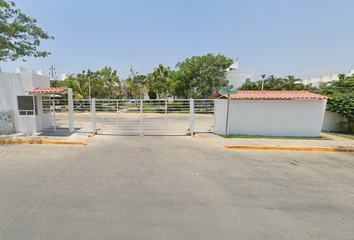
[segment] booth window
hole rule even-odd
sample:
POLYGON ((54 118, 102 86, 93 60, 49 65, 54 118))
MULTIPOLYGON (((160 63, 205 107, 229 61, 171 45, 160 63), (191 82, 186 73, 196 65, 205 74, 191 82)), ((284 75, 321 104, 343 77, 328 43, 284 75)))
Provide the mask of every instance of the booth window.
POLYGON ((18 107, 19 115, 37 115, 37 98, 34 96, 17 96, 18 100, 18 107))
POLYGON ((49 96, 42 96, 42 103, 43 113, 50 113, 51 111, 51 101, 49 96))

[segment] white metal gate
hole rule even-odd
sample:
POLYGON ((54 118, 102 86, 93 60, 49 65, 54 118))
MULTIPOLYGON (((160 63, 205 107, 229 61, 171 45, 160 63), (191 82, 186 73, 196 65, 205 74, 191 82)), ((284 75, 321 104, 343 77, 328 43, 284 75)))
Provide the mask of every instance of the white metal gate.
MULTIPOLYGON (((137 134, 183 134, 199 132, 213 132, 214 124, 214 100, 210 99, 182 99, 142 100, 128 99, 130 100, 112 99, 73 99, 73 112, 72 116, 74 124, 74 132, 102 133, 137 134)), ((70 120, 69 107, 69 99, 43 99, 43 109, 46 113, 43 117, 43 124, 46 124, 45 131, 69 131, 70 120)))
POLYGON ((168 99, 158 100, 136 100, 132 99, 128 100, 102 99, 92 99, 92 124, 93 128, 97 129, 99 133, 123 133, 138 134, 167 133, 171 134, 178 133, 182 134, 198 132, 212 132, 214 124, 214 100, 207 99, 201 100, 196 100, 192 99, 184 100, 179 99, 177 100, 168 99))
MULTIPOLYGON (((60 98, 48 98, 42 98, 42 106, 43 112, 42 123, 43 131, 65 132, 69 131, 69 100, 60 98)), ((92 117, 90 109, 91 104, 91 100, 85 99, 73 99, 73 110, 74 132, 83 132, 92 133, 92 117)))

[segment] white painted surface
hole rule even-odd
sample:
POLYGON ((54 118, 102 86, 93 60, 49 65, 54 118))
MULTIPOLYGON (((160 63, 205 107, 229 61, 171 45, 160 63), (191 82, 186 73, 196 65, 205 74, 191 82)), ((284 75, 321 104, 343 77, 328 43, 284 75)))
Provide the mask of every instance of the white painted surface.
POLYGON ((27 73, 27 69, 23 67, 17 67, 16 69, 16 73, 27 73))
POLYGON ((309 84, 313 86, 314 87, 318 87, 328 82, 335 81, 339 80, 338 75, 338 73, 334 73, 336 74, 332 74, 324 76, 314 78, 310 78, 302 80, 302 84, 307 85, 309 84))
POLYGON ((52 127, 52 118, 51 113, 46 113, 42 115, 42 130, 48 128, 52 127))
POLYGON ((17 96, 28 95, 26 91, 33 90, 40 87, 49 87, 49 78, 44 76, 40 76, 35 74, 29 73, 0 73, 0 111, 13 111, 14 117, 14 121, 16 132, 35 132, 40 130, 37 126, 39 126, 41 119, 36 120, 36 118, 41 118, 42 112, 38 112, 39 116, 19 116, 18 109, 17 96))
POLYGON ((61 74, 61 79, 62 81, 66 80, 66 78, 70 75, 66 74, 61 74))
POLYGON ((32 90, 40 88, 49 88, 50 86, 50 82, 48 77, 35 74, 32 74, 33 85, 33 89, 30 90, 32 90))
POLYGON ((332 131, 336 132, 340 130, 339 126, 339 122, 346 121, 345 118, 340 115, 339 114, 328 111, 325 111, 324 119, 322 127, 323 132, 324 131, 332 131))
POLYGON ((69 130, 71 133, 74 132, 74 118, 73 101, 73 93, 71 88, 68 88, 68 106, 69 110, 68 108, 69 116, 69 130))
MULTIPOLYGON (((290 136, 319 137, 320 135, 327 100, 230 100, 229 127, 228 134, 256 135, 267 136, 290 136)), ((221 134, 225 134, 226 113, 227 99, 215 100, 215 124, 214 129, 215 133, 221 134)))
POLYGON ((229 82, 229 86, 232 85, 236 88, 241 87, 246 81, 248 78, 252 83, 255 74, 255 70, 253 69, 249 69, 251 70, 231 70, 226 72, 225 76, 226 78, 229 82))

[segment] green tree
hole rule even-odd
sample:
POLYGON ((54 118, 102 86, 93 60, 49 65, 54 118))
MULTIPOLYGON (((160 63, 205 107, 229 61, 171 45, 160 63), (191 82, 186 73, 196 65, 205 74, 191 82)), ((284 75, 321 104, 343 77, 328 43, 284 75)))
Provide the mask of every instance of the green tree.
MULTIPOLYGON (((301 79, 295 78, 294 76, 290 75, 285 78, 278 78, 273 75, 271 75, 266 79, 264 81, 263 90, 266 91, 279 91, 300 90, 308 90, 312 92, 316 92, 316 89, 310 85, 304 85, 301 83, 301 79)), ((241 87, 238 88, 238 90, 251 90, 256 91, 261 90, 262 82, 262 80, 260 80, 256 82, 248 82, 244 83, 241 87)))
POLYGON ((46 57, 52 53, 44 51, 38 51, 37 48, 40 44, 42 39, 54 39, 54 37, 47 35, 49 34, 36 25, 38 20, 27 16, 18 9, 15 9, 15 4, 13 1, 9 2, 2 0, 0 0, 0 61, 15 61, 21 59, 27 61, 23 58, 32 56, 37 57, 46 57))
MULTIPOLYGON (((233 60, 224 56, 219 54, 216 56, 210 53, 203 56, 193 56, 191 59, 187 58, 184 62, 179 62, 176 66, 188 79, 186 87, 192 90, 192 87, 196 87, 196 96, 198 97, 205 98, 211 96, 216 90, 228 85, 228 81, 225 78, 226 69, 232 66, 233 60)), ((188 93, 191 94, 191 92, 188 93)))
POLYGON ((285 79, 284 77, 284 83, 285 81, 284 85, 287 91, 288 90, 297 90, 297 88, 300 88, 301 89, 303 85, 301 83, 301 79, 297 78, 296 77, 292 75, 288 75, 288 77, 287 75, 285 79))
POLYGON ((328 110, 339 114, 344 117, 350 122, 354 122, 354 75, 346 77, 344 74, 339 74, 339 80, 337 81, 328 82, 327 84, 320 89, 319 93, 332 97, 328 102, 328 110))
POLYGON ((189 76, 189 73, 181 70, 176 70, 178 71, 170 71, 169 78, 169 79, 166 83, 166 88, 168 92, 168 95, 173 97, 174 98, 182 98, 186 99, 190 98, 192 93, 191 82, 192 82, 189 76))
POLYGON ((149 89, 148 85, 147 76, 145 75, 141 75, 133 69, 133 66, 131 66, 130 72, 131 72, 130 76, 125 80, 126 86, 126 91, 133 95, 134 98, 139 99, 143 99, 146 94, 148 93, 149 89))
POLYGON ((66 85, 64 81, 56 80, 51 80, 50 83, 50 87, 66 87, 66 85))
POLYGON ((148 74, 147 79, 147 80, 149 83, 149 88, 157 94, 157 98, 160 99, 162 98, 163 94, 166 94, 166 82, 168 81, 169 75, 169 68, 164 67, 162 64, 159 64, 159 66, 152 74, 148 74))
POLYGON ((285 80, 282 78, 278 78, 273 75, 270 75, 265 81, 264 85, 264 89, 269 90, 282 90, 283 86, 284 86, 285 80))
MULTIPOLYGON (((90 78, 91 96, 93 98, 116 99, 122 97, 122 88, 120 80, 116 70, 114 70, 110 67, 106 67, 99 71, 91 72, 90 78)), ((70 75, 65 81, 68 88, 73 88, 74 94, 79 98, 89 98, 89 78, 85 70, 80 73, 76 75, 70 75)))

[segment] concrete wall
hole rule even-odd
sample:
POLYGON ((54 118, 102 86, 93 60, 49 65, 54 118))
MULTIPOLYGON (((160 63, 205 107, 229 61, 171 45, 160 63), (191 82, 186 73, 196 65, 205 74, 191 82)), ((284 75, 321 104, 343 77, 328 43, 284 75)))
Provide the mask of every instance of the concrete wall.
POLYGON ((50 86, 50 82, 48 77, 35 74, 32 74, 33 85, 33 89, 30 90, 32 90, 40 88, 49 88, 50 86))
POLYGON ((339 127, 339 122, 346 121, 345 118, 340 115, 339 114, 328 111, 325 111, 324 119, 322 127, 323 132, 324 131, 330 131, 337 132, 340 130, 339 127))
MULTIPOLYGON (((256 135, 269 136, 290 136, 319 137, 320 135, 327 100, 230 100, 229 127, 228 134, 256 135)), ((215 124, 214 129, 215 133, 221 134, 225 133, 227 100, 220 99, 215 101, 215 124)))
POLYGON ((29 73, 0 73, 0 111, 13 111, 14 116, 14 120, 16 132, 35 132, 41 130, 36 126, 41 124, 39 119, 37 120, 37 116, 19 116, 18 109, 17 96, 22 95, 27 95, 26 91, 32 90, 36 89, 40 87, 49 87, 49 78, 44 76, 40 76, 35 74, 29 73))

